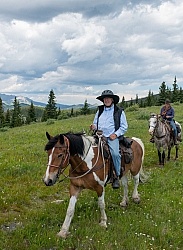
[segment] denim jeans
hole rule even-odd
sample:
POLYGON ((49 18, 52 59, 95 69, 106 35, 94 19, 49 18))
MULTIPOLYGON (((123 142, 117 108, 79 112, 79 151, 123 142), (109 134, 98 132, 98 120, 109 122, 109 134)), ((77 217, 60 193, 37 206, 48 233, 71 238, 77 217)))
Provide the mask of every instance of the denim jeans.
POLYGON ((110 140, 108 137, 108 143, 111 154, 113 160, 114 168, 115 166, 116 175, 118 176, 120 175, 121 163, 121 156, 119 150, 119 139, 117 138, 114 140, 110 140))
POLYGON ((172 119, 170 122, 170 126, 171 126, 174 132, 174 136, 177 137, 177 129, 174 121, 172 119))

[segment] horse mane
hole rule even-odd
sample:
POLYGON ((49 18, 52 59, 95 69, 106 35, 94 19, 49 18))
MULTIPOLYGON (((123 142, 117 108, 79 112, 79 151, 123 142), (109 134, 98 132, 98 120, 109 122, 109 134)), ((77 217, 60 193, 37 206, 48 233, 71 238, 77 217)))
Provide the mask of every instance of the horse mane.
POLYGON ((70 143, 69 149, 70 147, 70 153, 71 155, 80 154, 82 157, 84 153, 84 145, 83 136, 86 134, 83 132, 74 133, 70 132, 66 132, 68 133, 65 133, 51 137, 47 144, 46 143, 45 150, 47 151, 53 148, 57 142, 63 138, 63 136, 67 137, 70 143))
POLYGON ((83 132, 74 133, 70 132, 65 133, 67 134, 61 134, 67 137, 70 143, 70 154, 72 155, 79 154, 83 156, 84 151, 84 147, 83 136, 86 134, 83 132))
POLYGON ((50 138, 50 139, 46 145, 45 148, 46 152, 47 151, 53 148, 58 141, 59 139, 59 135, 57 135, 55 136, 50 138))

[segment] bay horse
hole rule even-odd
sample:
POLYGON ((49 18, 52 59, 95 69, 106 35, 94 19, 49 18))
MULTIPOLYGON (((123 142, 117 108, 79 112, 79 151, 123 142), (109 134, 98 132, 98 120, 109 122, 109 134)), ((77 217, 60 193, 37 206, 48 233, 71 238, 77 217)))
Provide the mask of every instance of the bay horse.
MULTIPOLYGON (((94 136, 88 136, 83 133, 68 133, 51 136, 47 131, 46 134, 48 141, 45 147, 48 155, 48 162, 46 172, 43 178, 44 183, 48 186, 54 185, 61 175, 70 180, 70 186, 69 190, 70 194, 70 199, 64 222, 58 235, 59 237, 66 238, 69 233, 70 224, 74 215, 75 207, 80 192, 84 189, 89 189, 95 191, 98 197, 98 203, 101 215, 100 221, 100 225, 107 228, 107 218, 105 210, 105 202, 104 198, 105 192, 105 186, 108 179, 108 175, 110 166, 111 159, 110 155, 107 159, 104 155, 103 142, 100 136, 97 144, 94 136), (69 173, 67 176, 63 173, 69 166, 69 173)), ((122 207, 126 207, 128 203, 128 179, 126 175, 129 170, 134 180, 134 188, 132 196, 134 202, 139 203, 140 199, 137 188, 138 188, 140 178, 146 178, 142 168, 144 157, 144 146, 142 142, 139 138, 132 137, 132 141, 133 159, 131 163, 125 165, 125 169, 121 180, 124 188, 124 195, 120 204, 122 207)))
MULTIPOLYGON (((156 148, 157 148, 159 161, 159 165, 160 165, 164 166, 165 162, 166 153, 167 151, 167 161, 171 160, 170 159, 171 149, 175 146, 176 153, 175 154, 175 161, 178 157, 178 155, 179 145, 174 145, 174 141, 172 128, 171 128, 169 123, 165 120, 162 120, 161 116, 157 114, 153 113, 150 115, 149 124, 149 131, 150 135, 153 135, 156 148)), ((180 141, 179 137, 178 138, 180 141)))

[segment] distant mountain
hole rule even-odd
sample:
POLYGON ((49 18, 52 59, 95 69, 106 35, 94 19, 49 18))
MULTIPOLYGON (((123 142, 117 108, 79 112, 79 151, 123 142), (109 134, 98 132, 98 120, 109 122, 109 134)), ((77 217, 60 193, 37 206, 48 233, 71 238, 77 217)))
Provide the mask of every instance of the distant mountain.
MULTIPOLYGON (((11 109, 13 108, 13 104, 15 97, 16 97, 19 102, 20 106, 27 106, 31 105, 31 101, 35 107, 36 106, 44 108, 47 104, 47 103, 38 102, 31 99, 27 97, 3 94, 0 93, 0 98, 2 99, 3 105, 5 112, 7 109, 11 109)), ((83 104, 73 105, 58 104, 57 102, 56 106, 62 110, 69 109, 81 109, 83 106, 83 104)), ((97 104, 92 105, 88 104, 91 109, 97 107, 97 104)))

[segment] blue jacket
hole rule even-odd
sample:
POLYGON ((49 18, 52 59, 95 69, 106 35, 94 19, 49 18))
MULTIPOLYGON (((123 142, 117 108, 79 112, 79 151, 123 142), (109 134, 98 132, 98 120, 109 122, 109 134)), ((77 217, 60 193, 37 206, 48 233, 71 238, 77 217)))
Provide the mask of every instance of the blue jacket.
POLYGON ((160 113, 163 119, 170 121, 173 120, 174 116, 174 108, 170 106, 170 107, 167 111, 164 105, 161 109, 161 112, 160 113), (170 116, 172 118, 168 118, 167 120, 166 116, 170 116))

